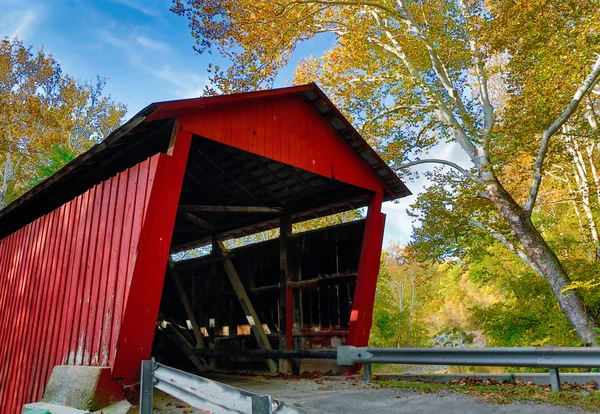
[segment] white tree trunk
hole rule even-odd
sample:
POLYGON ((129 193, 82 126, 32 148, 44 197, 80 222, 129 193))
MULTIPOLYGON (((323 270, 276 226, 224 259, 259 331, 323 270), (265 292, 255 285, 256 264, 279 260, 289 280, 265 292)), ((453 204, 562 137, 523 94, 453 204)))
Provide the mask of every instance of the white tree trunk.
POLYGON ((11 171, 11 166, 12 158, 10 150, 7 151, 4 169, 2 179, 2 185, 0 188, 0 209, 4 208, 6 204, 6 200, 8 188, 8 183, 10 179, 11 171))
POLYGON ((586 308, 576 291, 568 290, 570 282, 568 275, 557 256, 547 244, 532 222, 529 213, 519 206, 499 182, 495 181, 487 184, 486 188, 491 200, 496 206, 509 225, 514 235, 520 242, 527 255, 535 265, 534 269, 543 276, 549 285, 561 308, 575 329, 579 338, 587 344, 595 344, 597 334, 595 330, 596 323, 592 316, 588 314, 586 308))
POLYGON ((588 180, 587 171, 583 156, 578 146, 568 137, 566 140, 567 145, 567 149, 572 158, 573 162, 574 177, 578 187, 578 192, 581 199, 581 205, 587 220, 587 224, 594 248, 594 257, 597 258, 600 251, 600 238, 599 238, 597 226, 592 208, 592 201, 590 195, 590 190, 588 180))

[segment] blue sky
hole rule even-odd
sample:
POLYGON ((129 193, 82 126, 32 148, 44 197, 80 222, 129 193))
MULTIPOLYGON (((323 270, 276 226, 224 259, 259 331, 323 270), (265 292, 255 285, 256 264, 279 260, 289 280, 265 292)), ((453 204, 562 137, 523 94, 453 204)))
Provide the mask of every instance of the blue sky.
MULTIPOLYGON (((35 48, 42 46, 55 57, 66 73, 80 80, 89 79, 98 75, 108 78, 106 90, 114 99, 128 104, 128 117, 133 115, 151 102, 199 96, 207 80, 207 63, 227 66, 217 55, 197 55, 192 48, 194 43, 185 19, 177 16, 169 11, 171 0, 0 0, 0 36, 17 37, 35 48)), ((405 244, 409 239, 412 223, 405 210, 414 199, 413 195, 396 204, 386 203, 383 211, 388 214, 386 225, 385 244, 395 239, 405 244)), ((300 58, 311 54, 317 56, 332 45, 333 39, 321 37, 301 45, 296 52, 294 58, 278 77, 278 86, 285 85, 286 80, 291 78, 295 62, 300 58)), ((438 148, 439 154, 432 154, 439 158, 453 158, 458 149, 453 146, 438 148)), ((421 192, 426 181, 407 184, 413 193, 421 192)))

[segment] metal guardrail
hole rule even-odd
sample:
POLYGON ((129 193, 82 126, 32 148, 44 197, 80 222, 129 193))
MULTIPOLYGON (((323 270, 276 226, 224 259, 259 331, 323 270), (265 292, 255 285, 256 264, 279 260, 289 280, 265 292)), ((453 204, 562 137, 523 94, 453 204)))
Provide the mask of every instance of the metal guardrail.
POLYGON ((296 407, 289 406, 280 401, 274 399, 269 395, 260 395, 172 368, 153 361, 142 361, 142 368, 140 398, 140 414, 151 414, 153 407, 153 390, 156 388, 185 402, 194 407, 206 410, 216 414, 226 413, 261 414, 305 414, 309 412, 296 407))
POLYGON ((491 366, 514 367, 540 367, 549 369, 553 391, 560 391, 560 383, 559 368, 600 368, 600 348, 554 348, 550 347, 540 348, 400 348, 376 348, 345 346, 339 346, 337 350, 337 359, 338 365, 345 365, 364 364, 364 371, 365 381, 372 382, 371 363, 399 364, 434 365, 491 366))

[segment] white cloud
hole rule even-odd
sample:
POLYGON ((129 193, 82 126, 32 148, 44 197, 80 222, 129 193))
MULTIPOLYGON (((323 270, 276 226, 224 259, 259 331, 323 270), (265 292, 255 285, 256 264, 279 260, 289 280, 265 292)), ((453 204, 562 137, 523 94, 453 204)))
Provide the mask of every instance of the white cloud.
MULTIPOLYGON (((174 96, 178 99, 196 97, 201 96, 203 89, 207 82, 206 78, 195 73, 187 71, 175 69, 170 64, 156 65, 148 62, 151 60, 135 48, 135 43, 140 44, 140 39, 146 39, 150 42, 154 42, 144 36, 138 36, 118 37, 107 31, 100 31, 99 36, 102 41, 125 53, 130 64, 173 86, 174 96)), ((146 48, 151 50, 151 47, 146 48)))
POLYGON ((115 36, 109 32, 103 30, 99 32, 99 38, 106 43, 116 48, 124 51, 128 51, 131 49, 131 45, 129 41, 119 37, 115 36))
POLYGON ((155 17, 159 16, 159 13, 155 10, 149 8, 145 6, 142 1, 130 0, 109 0, 111 1, 125 6, 135 10, 144 14, 148 16, 155 17))
POLYGON ((151 66, 138 64, 139 67, 152 75, 169 83, 175 87, 175 93, 178 98, 188 98, 200 96, 206 83, 206 78, 194 73, 174 70, 169 64, 164 64, 162 67, 158 68, 151 66))
POLYGON ((36 24, 39 20, 39 16, 42 15, 42 10, 31 8, 19 11, 9 12, 0 18, 0 27, 4 33, 8 35, 11 38, 17 37, 21 40, 26 40, 30 37, 37 26, 36 24))
POLYGON ((167 53, 169 50, 169 46, 165 43, 151 39, 145 36, 141 35, 136 37, 136 42, 147 49, 157 52, 162 53, 167 53))

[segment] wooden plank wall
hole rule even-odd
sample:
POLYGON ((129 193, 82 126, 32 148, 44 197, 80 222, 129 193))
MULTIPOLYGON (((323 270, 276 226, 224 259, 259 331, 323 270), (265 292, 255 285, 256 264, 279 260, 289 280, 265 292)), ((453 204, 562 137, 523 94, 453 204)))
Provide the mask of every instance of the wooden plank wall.
POLYGON ((159 158, 155 156, 92 188, 83 194, 0 241, 0 413, 20 413, 23 403, 40 400, 53 366, 61 364, 106 366, 112 365, 129 289, 136 251, 147 208, 159 158))
POLYGON ((383 191, 382 182, 372 169, 366 165, 364 161, 338 134, 329 123, 318 114, 308 101, 299 96, 290 96, 259 102, 244 102, 233 105, 211 108, 205 108, 195 113, 181 117, 182 130, 237 148, 336 180, 377 192, 383 191))

